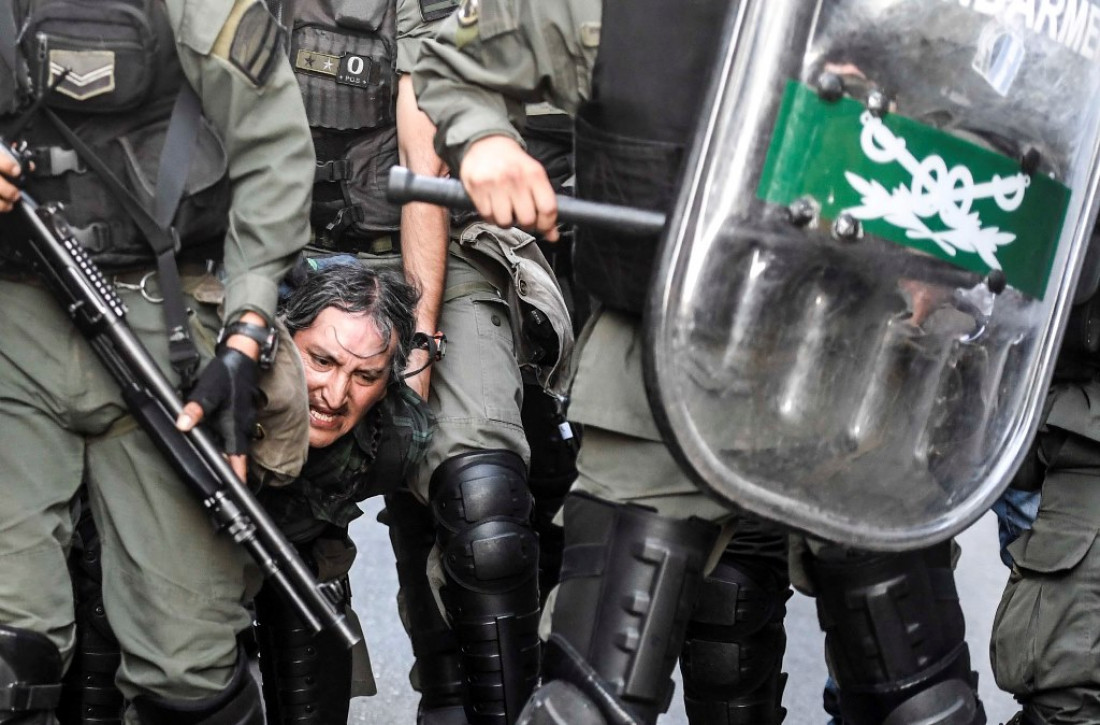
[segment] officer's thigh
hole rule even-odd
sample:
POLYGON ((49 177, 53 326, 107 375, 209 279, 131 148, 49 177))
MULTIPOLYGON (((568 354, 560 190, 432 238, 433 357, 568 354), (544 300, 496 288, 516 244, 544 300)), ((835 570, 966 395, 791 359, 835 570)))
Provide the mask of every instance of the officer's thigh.
MULTIPOLYGON (((180 700, 208 697, 225 689, 237 659, 237 634, 251 625, 251 618, 243 605, 258 588, 260 574, 248 555, 225 534, 215 532, 201 503, 173 471, 147 435, 128 418, 123 418, 104 434, 87 442, 86 476, 93 513, 102 541, 104 602, 110 622, 120 642, 123 655, 118 681, 125 696, 130 699, 143 692, 180 700)), ((163 370, 167 368, 168 351, 161 308, 127 294, 130 324, 163 370)), ((219 324, 215 308, 190 299, 193 332, 202 344, 219 324)), ((210 353, 204 343, 199 350, 210 353)))
POLYGON ((428 501, 428 485, 433 471, 443 462, 459 454, 483 450, 508 450, 520 456, 526 465, 529 461, 529 448, 522 426, 522 379, 515 356, 513 324, 507 303, 472 266, 451 254, 448 261, 445 297, 438 325, 448 338, 445 358, 432 368, 429 401, 438 424, 425 460, 419 467, 413 491, 423 501, 428 501))
POLYGON ((81 481, 85 440, 75 429, 80 417, 73 410, 78 405, 99 409, 109 404, 109 391, 100 389, 109 382, 58 303, 39 285, 0 281, 0 480, 0 623, 46 634, 68 659, 75 639, 72 593, 65 553, 72 537, 73 525, 70 503, 81 481))

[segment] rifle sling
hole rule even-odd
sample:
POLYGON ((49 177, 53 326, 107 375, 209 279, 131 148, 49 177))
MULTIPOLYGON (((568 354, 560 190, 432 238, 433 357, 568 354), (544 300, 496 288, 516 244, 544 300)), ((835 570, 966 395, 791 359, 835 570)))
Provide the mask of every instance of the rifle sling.
POLYGON ((201 114, 201 105, 193 89, 185 82, 174 105, 159 166, 155 202, 156 218, 152 215, 84 141, 50 109, 43 110, 49 119, 87 165, 100 176, 106 187, 131 217, 154 251, 159 283, 162 293, 171 365, 180 377, 182 387, 187 390, 193 382, 199 363, 199 355, 191 336, 178 268, 175 257, 178 239, 171 222, 179 205, 196 143, 201 114))

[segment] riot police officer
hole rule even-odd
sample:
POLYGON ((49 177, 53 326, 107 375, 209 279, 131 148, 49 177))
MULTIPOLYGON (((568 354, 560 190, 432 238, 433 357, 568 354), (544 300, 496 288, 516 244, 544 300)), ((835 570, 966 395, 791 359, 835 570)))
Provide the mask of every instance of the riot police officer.
POLYGON ((529 448, 523 426, 524 368, 540 388, 553 388, 572 341, 567 318, 551 272, 528 236, 479 223, 456 229, 451 242, 445 212, 422 204, 401 210, 383 200, 383 177, 398 158, 422 172, 442 173, 430 146, 431 125, 415 106, 409 80, 397 76, 410 51, 405 39, 426 19, 445 16, 454 7, 447 3, 420 3, 409 8, 382 0, 349 4, 327 0, 286 0, 279 15, 291 29, 291 55, 312 127, 318 158, 314 192, 312 254, 352 253, 369 266, 400 266, 423 290, 417 312, 417 331, 433 338, 441 328, 446 335, 446 356, 432 365, 423 351, 412 353, 409 383, 431 406, 439 426, 410 491, 387 495, 387 517, 398 562, 405 613, 418 662, 416 678, 424 696, 422 718, 453 717, 480 723, 511 723, 536 680, 538 664, 538 541, 530 523, 532 504, 528 483, 529 448), (527 319, 538 320, 556 343, 540 350, 521 342, 527 319), (433 569, 450 622, 445 622, 437 609, 427 570, 433 569))
MULTIPOLYGON (((584 334, 572 394, 572 414, 587 427, 578 480, 564 507, 566 549, 544 666, 544 685, 529 703, 521 722, 653 722, 671 696, 667 677, 686 637, 684 675, 691 722, 780 722, 782 677, 772 654, 781 640, 781 614, 787 593, 784 533, 748 517, 738 517, 697 490, 663 444, 642 388, 640 315, 658 239, 621 233, 580 231, 574 263, 580 283, 603 305, 584 334), (711 584, 700 586, 720 530, 707 520, 729 524, 733 538, 711 584)), ((686 6, 605 4, 563 3, 520 5, 465 1, 437 39, 427 43, 413 75, 421 106, 439 126, 436 147, 461 177, 479 211, 499 224, 516 223, 552 233, 556 209, 541 171, 524 153, 508 112, 515 102, 542 97, 567 110, 577 109, 577 191, 582 198, 667 210, 703 96, 729 2, 686 6)), ((851 692, 844 716, 854 722, 878 723, 895 712, 899 722, 951 712, 962 722, 985 722, 975 692, 950 570, 949 546, 943 545, 910 556, 870 555, 831 546, 815 547, 809 564, 842 686, 851 692), (882 629, 928 632, 923 641, 873 635, 882 629)))
POLYGON ((1078 284, 1077 296, 1060 352, 1038 437, 1001 505, 1003 557, 1011 570, 994 622, 990 645, 991 661, 996 682, 1022 705, 1022 711, 1010 721, 1014 725, 1095 722, 1100 715, 1100 680, 1091 659, 1094 646, 1090 632, 1097 613, 1090 604, 1097 592, 1094 568, 1097 556, 1094 541, 1100 526, 1100 502, 1097 498, 1096 467, 1100 461, 1095 414, 1098 343, 1098 279, 1096 232, 1078 284))
MULTIPOLYGON (((307 238, 308 174, 314 159, 302 104, 281 49, 279 25, 259 1, 199 3, 132 1, 111 3, 36 1, 8 3, 0 11, 2 128, 11 130, 20 114, 38 99, 48 110, 27 127, 22 139, 34 160, 28 182, 39 199, 64 202, 73 231, 114 281, 129 310, 129 322, 174 384, 188 388, 197 381, 180 428, 221 411, 219 431, 240 473, 253 415, 251 392, 274 310, 277 282, 307 238), (214 337, 225 322, 225 335, 212 356, 193 340, 214 337), (211 273, 207 259, 222 263, 224 286, 211 273)), ((63 670, 72 655, 74 632, 71 586, 63 558, 73 529, 68 505, 83 477, 88 485, 92 510, 102 537, 106 609, 122 649, 116 680, 130 703, 129 722, 262 723, 260 699, 235 639, 251 622, 243 603, 257 584, 256 570, 242 549, 212 531, 202 510, 145 435, 130 421, 118 390, 64 313, 7 244, 0 276, 3 404, 6 423, 0 436, 5 501, 0 538, 0 675, 5 693, 0 723, 52 723, 63 670)), ((4 182, 5 209, 16 196, 4 182)))

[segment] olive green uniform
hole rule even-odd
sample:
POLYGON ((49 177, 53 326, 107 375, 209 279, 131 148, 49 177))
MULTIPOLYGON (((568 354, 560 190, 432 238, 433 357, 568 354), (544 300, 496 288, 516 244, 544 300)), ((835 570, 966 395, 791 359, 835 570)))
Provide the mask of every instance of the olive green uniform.
POLYGON ((1049 413, 1039 435, 1040 461, 1046 472, 1023 468, 1023 477, 1032 479, 1013 483, 1030 490, 1041 486, 1041 504, 1032 528, 1007 547, 1014 564, 995 618, 991 641, 991 661, 997 684, 1024 704, 1028 722, 1056 725, 1100 722, 1100 669, 1097 665, 1098 631, 1097 602, 1100 598, 1100 546, 1096 543, 1100 527, 1100 410, 1100 383, 1093 381, 1055 384, 1051 392, 1049 413))
MULTIPOLYGON (((453 227, 438 327, 448 336, 447 356, 432 371, 430 401, 439 425, 419 477, 417 494, 427 501, 427 483, 436 466, 454 456, 475 450, 500 449, 514 451, 529 464, 530 450, 522 425, 523 382, 520 369, 530 361, 524 347, 517 297, 545 312, 557 330, 566 359, 539 362, 538 382, 547 387, 560 389, 572 342, 565 306, 552 275, 545 277, 534 266, 550 271, 530 236, 515 229, 503 230, 481 223, 453 227)), ((398 0, 398 73, 410 73, 422 43, 436 33, 445 21, 425 21, 419 0, 398 0)))
MULTIPOLYGON (((601 4, 596 0, 573 0, 567 3, 522 3, 505 0, 486 0, 464 4, 446 23, 436 38, 425 42, 413 75, 419 105, 440 128, 436 138, 437 151, 455 169, 470 143, 489 135, 504 135, 523 143, 519 130, 525 116, 524 104, 545 101, 571 114, 588 98, 590 77, 599 43, 601 4)), ((592 493, 607 500, 652 505, 659 513, 678 518, 696 516, 712 520, 728 518, 730 509, 704 496, 677 465, 660 437, 647 402, 642 379, 642 333, 640 319, 604 310, 595 314, 578 344, 569 418, 585 425, 585 440, 578 461, 579 478, 573 490, 592 493)))
MULTIPOLYGON (((243 550, 212 530, 203 509, 129 417, 116 386, 58 304, 40 284, 9 275, 0 281, 0 468, 5 474, 0 511, 0 622, 46 634, 67 659, 71 655, 75 633, 72 592, 64 556, 74 529, 69 505, 82 479, 88 482, 92 510, 103 539, 104 603, 123 652, 117 681, 128 699, 146 693, 174 699, 200 699, 223 691, 238 659, 236 635, 251 624, 244 605, 258 581, 257 571, 243 550)), ((301 101, 290 69, 281 63, 259 88, 228 59, 241 12, 252 0, 166 0, 182 68, 202 101, 203 111, 224 142, 232 188, 232 209, 224 247, 225 309, 232 313, 250 308, 270 316, 276 306, 277 282, 308 237, 308 204, 314 157, 301 101)), ((120 289, 132 327, 171 380, 163 311, 136 290, 120 289)), ((184 275, 185 302, 194 312, 190 322, 206 358, 220 323, 215 301, 204 293, 211 279, 184 275)))

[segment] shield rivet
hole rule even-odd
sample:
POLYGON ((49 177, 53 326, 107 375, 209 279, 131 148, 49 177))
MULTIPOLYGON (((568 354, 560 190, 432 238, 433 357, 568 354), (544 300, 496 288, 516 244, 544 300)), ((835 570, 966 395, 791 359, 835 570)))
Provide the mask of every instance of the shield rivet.
POLYGON ((818 78, 818 94, 821 99, 827 102, 834 102, 840 99, 844 92, 844 84, 842 78, 837 74, 830 72, 823 72, 818 78))
POLYGON ((988 289, 994 294, 1000 294, 1006 288, 1007 280, 1003 270, 995 269, 990 271, 985 280, 988 289))
POLYGON ((809 197, 800 197, 792 202, 788 207, 789 219, 790 223, 798 227, 802 227, 807 225, 814 220, 817 210, 814 201, 809 197))
POLYGON ((880 88, 873 88, 868 94, 866 104, 869 111, 876 117, 880 117, 886 114, 889 109, 889 97, 880 88))
POLYGON ((1034 147, 1030 146, 1025 149, 1020 158, 1020 163, 1021 171, 1029 175, 1033 174, 1038 170, 1042 157, 1041 151, 1034 147))
POLYGON ((855 241, 861 236, 862 232, 860 223, 855 217, 845 211, 839 215, 834 222, 832 229, 833 236, 837 239, 843 241, 855 241))

